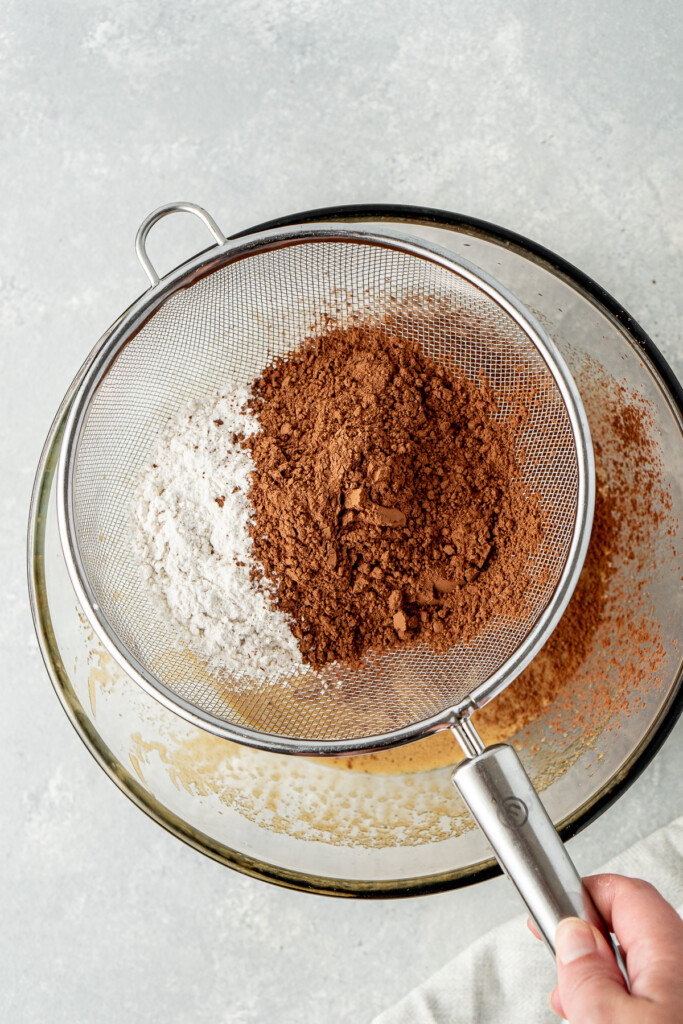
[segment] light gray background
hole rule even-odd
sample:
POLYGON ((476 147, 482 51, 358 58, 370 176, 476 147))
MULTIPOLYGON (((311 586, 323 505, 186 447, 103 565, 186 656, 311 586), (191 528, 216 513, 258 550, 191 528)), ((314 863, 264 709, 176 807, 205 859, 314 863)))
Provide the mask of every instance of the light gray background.
MULTIPOLYGON (((44 435, 71 378, 95 340, 146 284, 131 247, 141 218, 162 202, 183 198, 205 204, 228 233, 280 214, 338 202, 406 202, 452 209, 498 222, 548 245, 591 274, 622 301, 657 341, 680 376, 683 370, 679 314, 683 307, 682 88, 683 15, 675 2, 438 2, 434 0, 240 0, 92 3, 85 0, 5 0, 0 28, 1 205, 0 286, 2 568, 0 758, 0 1019, 9 1022, 138 1022, 367 1021, 485 930, 519 911, 515 898, 502 879, 450 894, 393 903, 338 902, 284 891, 238 876, 198 855, 161 831, 116 791, 78 741, 52 693, 33 635, 26 596, 23 544, 31 483, 44 435)), ((683 810, 681 726, 656 761, 626 796, 570 847, 584 872, 683 810)), ((176 217, 159 227, 150 248, 166 270, 206 242, 200 226, 176 217)))

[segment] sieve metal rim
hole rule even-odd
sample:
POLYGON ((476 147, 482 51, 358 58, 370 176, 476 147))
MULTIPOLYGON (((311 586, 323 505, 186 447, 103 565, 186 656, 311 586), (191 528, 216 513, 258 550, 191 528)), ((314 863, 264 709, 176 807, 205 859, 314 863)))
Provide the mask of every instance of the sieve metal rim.
POLYGON ((442 247, 398 232, 368 232, 357 229, 348 230, 322 224, 313 229, 294 231, 288 228, 259 232, 239 244, 230 241, 211 247, 176 268, 142 294, 118 320, 106 341, 89 366, 76 393, 67 420, 57 473, 57 508, 59 532, 67 570, 86 617, 109 654, 130 677, 156 700, 188 721, 216 735, 263 750, 300 755, 333 756, 378 750, 407 743, 430 733, 450 727, 495 698, 534 658, 557 624, 570 599, 582 567, 590 537, 595 496, 594 458, 589 426, 578 390, 560 353, 534 316, 500 283, 472 263, 442 247), (77 541, 73 500, 73 477, 78 445, 89 403, 113 360, 143 325, 171 295, 228 264, 274 248, 326 240, 371 245, 399 250, 432 262, 463 277, 486 294, 513 319, 533 343, 552 376, 566 406, 575 443, 578 476, 577 513, 567 559, 555 591, 529 633, 504 665, 458 704, 396 731, 355 739, 322 742, 274 735, 223 721, 177 696, 139 662, 121 641, 101 611, 83 565, 77 541))

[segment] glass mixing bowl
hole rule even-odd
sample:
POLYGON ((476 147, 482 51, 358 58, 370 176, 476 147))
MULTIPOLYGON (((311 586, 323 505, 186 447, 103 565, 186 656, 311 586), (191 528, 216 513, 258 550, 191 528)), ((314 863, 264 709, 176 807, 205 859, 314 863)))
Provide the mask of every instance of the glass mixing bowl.
MULTIPOLYGON (((252 229, 329 221, 378 229, 390 225, 437 243, 473 261, 512 291, 545 326, 574 373, 586 408, 596 448, 599 498, 613 541, 609 554, 592 564, 593 579, 584 581, 584 606, 574 613, 570 648, 541 652, 525 685, 537 703, 532 720, 514 729, 515 685, 474 718, 492 727, 508 720, 511 738, 563 839, 574 835, 624 792, 658 750, 683 708, 683 669, 679 640, 683 609, 679 515, 683 507, 683 397, 679 385, 650 340, 621 307, 589 279, 549 251, 505 230, 455 214, 407 207, 343 207, 294 216, 252 229)), ((92 632, 72 588, 61 551, 55 505, 54 476, 66 413, 85 366, 67 393, 47 439, 36 478, 29 525, 29 584, 34 620, 45 662, 58 697, 78 734, 109 777, 144 811, 183 841, 228 866, 274 883, 327 894, 374 897, 413 895, 475 882, 499 872, 481 832, 475 827, 452 787, 448 765, 396 771, 388 761, 371 772, 342 768, 338 763, 270 754, 234 745, 188 724, 145 694, 110 658, 92 632)))

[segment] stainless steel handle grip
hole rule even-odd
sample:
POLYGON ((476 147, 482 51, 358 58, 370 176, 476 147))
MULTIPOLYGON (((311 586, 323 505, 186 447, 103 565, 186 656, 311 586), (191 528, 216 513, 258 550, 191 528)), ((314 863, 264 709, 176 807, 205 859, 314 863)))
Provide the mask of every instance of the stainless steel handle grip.
POLYGON ((453 774, 453 782, 490 843, 501 866, 517 889, 541 935, 553 953, 555 932, 560 921, 567 916, 579 917, 597 926, 613 947, 609 933, 568 854, 515 751, 508 745, 495 745, 469 757, 457 766, 453 774))
POLYGON ((143 222, 137 232, 135 245, 138 258, 153 287, 158 284, 160 279, 146 252, 146 238, 152 226, 165 216, 177 212, 185 212, 190 213, 198 217, 204 222, 219 245, 224 244, 227 240, 214 220, 208 212, 198 205, 185 202, 175 202, 161 206, 150 214, 143 222))

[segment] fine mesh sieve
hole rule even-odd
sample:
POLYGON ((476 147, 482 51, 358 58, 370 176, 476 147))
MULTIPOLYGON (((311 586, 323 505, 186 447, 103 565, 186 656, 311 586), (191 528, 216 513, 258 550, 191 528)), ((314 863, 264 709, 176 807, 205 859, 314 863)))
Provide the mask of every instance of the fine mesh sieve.
MULTIPOLYGON (((481 765, 488 789, 496 783, 495 818, 518 839, 526 832, 537 843, 543 807, 510 764, 501 770, 501 757, 515 756, 509 747, 484 750, 467 716, 511 681, 536 653, 560 617, 580 571, 590 532, 594 493, 592 450, 585 413, 568 370, 543 330, 512 296, 473 266, 447 252, 404 237, 322 229, 255 236, 243 244, 229 244, 206 212, 189 204, 172 204, 150 214, 138 233, 138 254, 154 286, 123 316, 88 369, 69 415, 59 468, 58 506, 61 536, 71 577, 93 626, 125 670, 161 701, 212 732, 268 749, 299 753, 332 754, 372 749, 406 741, 438 728, 452 727, 470 757, 463 768, 481 765), (529 415, 516 438, 523 489, 538 500, 543 522, 543 539, 526 568, 530 581, 523 604, 514 616, 498 615, 475 640, 437 655, 422 643, 368 656, 360 670, 339 665, 262 682, 210 672, 185 634, 164 617, 144 580, 131 543, 131 507, 142 468, 149 462, 161 430, 188 399, 212 395, 221 387, 252 382, 275 356, 290 352, 328 324, 370 323, 419 343, 423 351, 455 374, 489 382, 503 421, 522 401, 529 415), (198 214, 219 242, 160 281, 145 252, 146 233, 159 218, 179 208, 198 214)), ((551 945, 558 917, 587 910, 583 894, 550 910, 528 900, 517 870, 516 884, 551 945)), ((563 900, 578 876, 572 871, 556 883, 563 900)), ((468 804, 479 799, 468 794, 464 775, 456 781, 468 804)), ((554 841, 544 832, 544 845, 563 849, 550 825, 554 841)), ((501 857, 494 825, 484 829, 501 857)))
POLYGON ((79 421, 69 448, 67 526, 80 577, 111 641, 167 693, 213 721, 217 730, 236 728, 312 743, 349 743, 399 731, 443 714, 481 689, 508 678, 513 655, 519 672, 527 641, 552 601, 586 525, 578 513, 584 511, 581 420, 568 408, 569 377, 540 331, 459 265, 436 260, 434 254, 385 239, 304 236, 265 242, 243 255, 227 252, 225 261, 184 288, 175 288, 141 326, 121 335, 78 398, 79 421), (354 319, 391 324, 436 360, 474 380, 484 375, 496 395, 503 420, 515 401, 523 401, 530 413, 517 439, 525 490, 539 499, 544 521, 543 539, 528 568, 531 583, 519 615, 495 617, 474 642, 457 644, 448 654, 436 655, 425 645, 370 656, 360 671, 333 665, 318 676, 311 672, 294 677, 274 677, 264 685, 248 678, 216 677, 192 653, 191 641, 164 616, 143 578, 131 541, 131 510, 134 488, 164 426, 187 399, 212 394, 222 385, 250 383, 274 356, 287 354, 320 326, 325 313, 343 322, 354 319))

